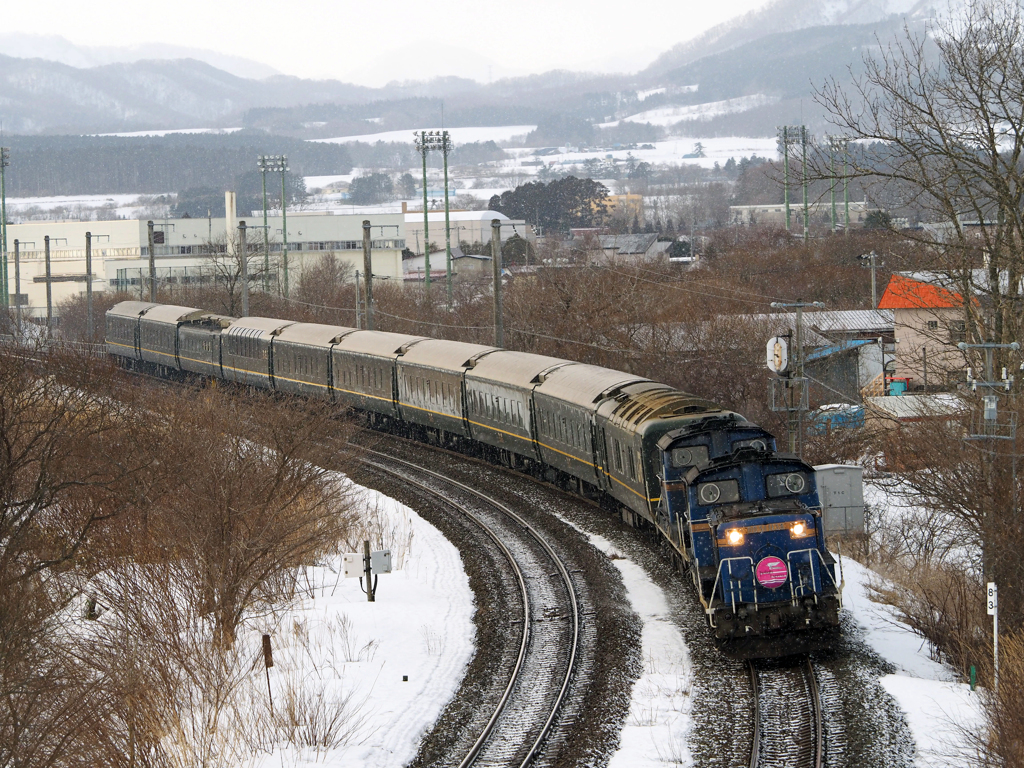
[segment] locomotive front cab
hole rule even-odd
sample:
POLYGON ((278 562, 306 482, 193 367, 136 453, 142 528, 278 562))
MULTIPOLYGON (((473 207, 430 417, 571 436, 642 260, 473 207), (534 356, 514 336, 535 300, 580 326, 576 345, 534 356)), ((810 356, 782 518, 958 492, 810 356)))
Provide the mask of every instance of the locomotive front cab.
POLYGON ((683 428, 667 433, 660 439, 662 491, 656 514, 657 525, 668 539, 674 543, 689 565, 693 565, 693 543, 689 524, 686 476, 694 467, 704 466, 714 459, 730 456, 739 451, 769 454, 776 450, 775 437, 760 427, 749 422, 732 413, 728 416, 702 419, 683 428))
POLYGON ((684 479, 694 559, 699 565, 697 582, 708 619, 720 638, 767 634, 800 628, 837 626, 840 589, 835 561, 825 548, 822 520, 813 468, 795 457, 745 451, 689 469, 684 479))

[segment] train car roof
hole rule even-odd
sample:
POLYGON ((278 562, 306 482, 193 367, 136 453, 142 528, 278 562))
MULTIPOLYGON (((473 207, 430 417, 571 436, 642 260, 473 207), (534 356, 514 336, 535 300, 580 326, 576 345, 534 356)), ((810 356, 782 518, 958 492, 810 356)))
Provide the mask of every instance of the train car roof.
POLYGON ((297 343, 312 346, 319 346, 328 347, 335 343, 347 334, 354 333, 356 329, 315 323, 296 323, 283 329, 277 335, 275 341, 297 343))
POLYGON ((424 340, 425 337, 396 333, 368 330, 356 330, 340 339, 336 346, 337 350, 393 359, 401 354, 401 350, 408 345, 424 340))
POLYGON ((173 305, 154 305, 142 314, 143 319, 148 321, 178 324, 199 319, 203 316, 209 314, 204 310, 195 308, 173 305))
POLYGON ((151 302, 135 301, 123 301, 110 308, 105 314, 124 317, 137 317, 144 313, 151 308, 159 305, 151 302))
POLYGON ((562 366, 574 364, 562 359, 529 353, 500 349, 495 349, 472 358, 470 368, 466 373, 467 379, 484 379, 526 388, 530 388, 538 382, 541 374, 562 366))
POLYGON ((427 338, 414 344, 406 350, 400 360, 401 364, 413 364, 436 369, 462 372, 467 368, 470 360, 484 352, 495 350, 498 348, 476 344, 427 338))
POLYGON ((612 395, 627 384, 650 381, 643 377, 602 367, 583 364, 575 364, 557 368, 542 377, 542 381, 536 388, 537 392, 573 403, 592 410, 599 401, 612 395))
POLYGON ((259 317, 243 317, 238 319, 224 332, 228 335, 253 335, 260 336, 264 334, 273 335, 279 334, 285 328, 296 323, 278 319, 259 317))
POLYGON ((696 416, 710 412, 720 412, 720 407, 713 403, 702 398, 680 391, 661 383, 646 380, 629 384, 622 388, 622 392, 614 401, 601 405, 599 409, 611 419, 636 427, 641 427, 640 431, 645 431, 650 425, 642 426, 647 422, 662 422, 666 419, 696 416))

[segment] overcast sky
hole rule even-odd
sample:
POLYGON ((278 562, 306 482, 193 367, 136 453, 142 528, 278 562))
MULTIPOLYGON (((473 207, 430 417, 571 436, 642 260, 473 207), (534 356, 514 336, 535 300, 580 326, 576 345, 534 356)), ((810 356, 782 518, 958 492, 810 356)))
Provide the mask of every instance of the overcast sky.
POLYGON ((115 0, 69 1, 5 2, 2 31, 62 36, 77 44, 91 46, 131 46, 156 42, 214 50, 260 61, 283 73, 312 78, 330 78, 376 86, 393 79, 418 80, 442 74, 458 74, 480 80, 560 68, 597 71, 637 71, 675 44, 692 38, 707 28, 765 4, 765 0, 727 0, 723 2, 648 0, 597 3, 578 0, 518 0, 511 2, 388 0, 381 2, 324 0, 223 2, 216 0, 177 0, 167 3, 115 0))

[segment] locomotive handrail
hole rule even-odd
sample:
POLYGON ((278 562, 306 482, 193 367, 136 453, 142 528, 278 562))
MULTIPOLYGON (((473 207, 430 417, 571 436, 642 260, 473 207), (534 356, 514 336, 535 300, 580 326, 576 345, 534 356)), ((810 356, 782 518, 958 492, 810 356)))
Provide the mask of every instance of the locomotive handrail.
MULTIPOLYGON (((711 598, 705 610, 710 615, 714 615, 715 602, 718 585, 721 579, 723 566, 728 565, 730 578, 732 578, 731 563, 734 561, 747 561, 750 565, 750 579, 753 580, 754 576, 754 566, 752 557, 748 556, 725 558, 720 560, 714 585, 711 594, 711 598)), ((754 599, 755 611, 758 610, 757 591, 755 583, 754 594, 754 599)), ((735 613, 735 601, 733 598, 733 610, 735 613)), ((747 580, 742 578, 737 580, 742 581, 747 580)), ((719 602, 724 605, 724 599, 719 602)))
MULTIPOLYGON (((807 549, 794 550, 787 553, 787 568, 792 568, 792 563, 791 559, 793 555, 808 553, 808 563, 813 565, 813 557, 817 556, 820 564, 819 571, 823 571, 836 589, 841 604, 841 589, 834 576, 829 570, 819 549, 815 548, 805 548, 807 549)), ((815 576, 814 569, 812 566, 811 571, 811 586, 817 600, 818 591, 815 576)), ((790 584, 791 600, 795 601, 797 597, 792 577, 790 577, 790 584)))

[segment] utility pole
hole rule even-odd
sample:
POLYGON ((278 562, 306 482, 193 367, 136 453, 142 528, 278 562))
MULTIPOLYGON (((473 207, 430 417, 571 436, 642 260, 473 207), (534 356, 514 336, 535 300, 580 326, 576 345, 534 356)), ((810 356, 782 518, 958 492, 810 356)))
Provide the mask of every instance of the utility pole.
POLYGON ((154 222, 151 220, 147 222, 148 238, 149 283, 150 302, 156 303, 157 299, 157 291, 155 261, 154 232, 154 222))
POLYGON ((47 316, 47 333, 48 337, 52 335, 52 294, 51 271, 50 238, 47 234, 44 239, 45 270, 46 292, 47 316))
POLYGON ((246 232, 246 224, 244 220, 239 222, 238 227, 239 251, 241 279, 242 301, 242 314, 244 318, 250 316, 249 307, 248 252, 246 232))
POLYGON ((363 246, 364 268, 365 294, 364 302, 366 325, 366 330, 374 330, 373 305, 372 284, 373 280, 371 250, 371 224, 369 220, 362 221, 363 233, 363 246))
POLYGON ((21 292, 20 289, 20 261, 19 240, 15 238, 14 243, 15 265, 15 298, 17 325, 20 333, 22 326, 22 305, 20 299, 21 292))
POLYGON ((491 224, 492 232, 491 242, 493 282, 493 303, 494 343, 496 347, 504 347, 501 290, 501 221, 497 219, 493 219, 491 224))
POLYGON ((429 298, 431 282, 430 267, 430 253, 427 180, 427 154, 430 149, 427 130, 414 133, 414 138, 417 149, 421 152, 422 160, 423 198, 424 233, 425 283, 425 292, 429 298))
POLYGON ((858 260, 864 261, 871 271, 871 285, 872 309, 876 309, 878 304, 876 281, 876 268, 877 254, 873 249, 869 254, 858 256, 858 260))
POLYGON ((447 305, 450 312, 452 306, 453 299, 452 288, 452 260, 450 234, 449 184, 448 175, 448 157, 451 147, 451 143, 448 131, 441 131, 442 137, 442 145, 444 176, 445 229, 446 233, 446 283, 447 305))
POLYGON ((795 344, 792 353, 795 363, 795 376, 786 380, 786 385, 789 390, 789 442, 790 452, 802 458, 804 441, 803 428, 803 413, 808 407, 808 393, 804 370, 803 337, 803 309, 808 308, 825 308, 822 302, 805 302, 799 301, 790 303, 772 302, 770 306, 776 309, 796 309, 795 334, 795 344))
POLYGON ((789 195, 789 129, 788 125, 781 128, 784 159, 784 194, 785 216, 785 225, 788 233, 791 227, 791 217, 789 195))
POLYGON ((92 239, 91 232, 86 232, 85 236, 86 240, 85 252, 86 262, 86 286, 87 308, 87 339, 91 342, 94 330, 93 323, 93 300, 92 277, 92 256, 91 245, 92 239))
POLYGON ((6 212, 5 170, 10 164, 10 148, 0 147, 0 224, 3 224, 0 228, 0 246, 2 246, 3 256, 0 266, 0 279, 3 285, 2 307, 9 308, 9 283, 7 237, 8 227, 6 212))
POLYGON ((283 287, 283 294, 285 298, 289 298, 288 250, 286 208, 287 203, 286 182, 286 174, 289 170, 286 156, 282 155, 278 157, 281 174, 282 184, 282 236, 283 240, 282 247, 283 287))
MULTIPOLYGON (((989 341, 978 344, 958 343, 957 348, 965 353, 969 350, 982 350, 984 354, 984 380, 974 379, 971 367, 967 371, 967 381, 973 392, 989 390, 989 394, 983 396, 980 417, 972 425, 972 429, 965 439, 969 441, 986 441, 990 447, 982 453, 986 480, 985 509, 982 532, 983 562, 983 571, 988 580, 995 582, 999 580, 994 570, 991 548, 995 535, 993 530, 996 500, 992 491, 993 464, 996 455, 995 440, 1006 440, 1016 445, 1016 411, 1009 408, 1006 421, 1002 423, 999 415, 997 390, 1010 391, 1015 378, 1007 373, 1007 368, 1003 366, 1000 380, 994 379, 994 355, 997 350, 1018 351, 1021 346, 1016 342, 1004 344, 989 341)), ((1012 476, 1016 477, 1016 450, 1014 450, 1012 476)), ((1011 498, 1011 504, 1015 504, 1015 498, 1011 498)))
POLYGON ((801 132, 802 156, 802 170, 803 204, 804 213, 803 224, 803 238, 805 244, 809 241, 809 214, 808 191, 807 160, 807 151, 808 135, 806 126, 800 126, 801 132))
POLYGON ((360 310, 360 272, 356 269, 355 276, 355 329, 361 329, 360 310))

